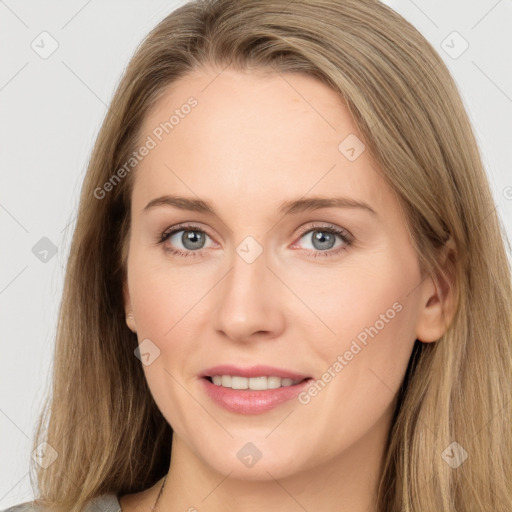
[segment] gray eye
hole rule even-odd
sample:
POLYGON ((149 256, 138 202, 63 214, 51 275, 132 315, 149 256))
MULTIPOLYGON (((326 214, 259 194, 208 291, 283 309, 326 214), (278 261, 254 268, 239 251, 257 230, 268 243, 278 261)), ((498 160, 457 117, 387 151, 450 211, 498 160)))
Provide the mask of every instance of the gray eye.
POLYGON ((311 230, 304 234, 301 238, 307 240, 312 247, 305 247, 306 249, 310 249, 324 252, 329 250, 334 247, 336 242, 336 238, 341 238, 341 236, 327 229, 323 228, 317 228, 311 230))
POLYGON ((206 240, 207 235, 203 232, 196 230, 185 229, 175 232, 170 238, 171 243, 175 246, 176 242, 173 238, 177 237, 185 250, 199 250, 203 248, 206 240))

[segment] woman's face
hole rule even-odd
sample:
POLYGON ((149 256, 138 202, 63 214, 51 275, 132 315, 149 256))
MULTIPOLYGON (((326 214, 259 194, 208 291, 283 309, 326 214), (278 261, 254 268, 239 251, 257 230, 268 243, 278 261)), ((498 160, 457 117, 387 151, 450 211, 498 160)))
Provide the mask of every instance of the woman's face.
POLYGON ((334 91, 315 79, 300 74, 266 75, 204 69, 194 71, 168 90, 145 121, 141 141, 148 149, 134 171, 127 284, 125 296, 129 327, 137 332, 146 378, 155 401, 177 436, 179 444, 207 468, 245 480, 278 478, 344 460, 363 466, 385 441, 398 391, 416 338, 431 341, 424 329, 426 302, 433 289, 431 280, 423 279, 396 196, 375 169, 348 112, 334 91), (162 241, 163 234, 175 232, 162 241))

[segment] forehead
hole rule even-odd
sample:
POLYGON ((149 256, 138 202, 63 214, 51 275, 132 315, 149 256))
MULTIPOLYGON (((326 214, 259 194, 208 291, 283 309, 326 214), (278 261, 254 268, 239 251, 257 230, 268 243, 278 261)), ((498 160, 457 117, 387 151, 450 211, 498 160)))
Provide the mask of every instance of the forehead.
POLYGON ((358 144, 356 136, 361 138, 347 108, 336 92, 315 78, 297 73, 263 73, 256 71, 244 72, 206 68, 193 71, 173 84, 162 95, 143 123, 140 140, 152 139, 155 145, 136 167, 133 201, 139 211, 151 198, 167 193, 198 196, 214 203, 228 199, 240 205, 274 203, 306 195, 345 195, 370 201, 378 208, 391 199, 389 190, 365 151, 354 161, 347 157, 345 140, 358 144))

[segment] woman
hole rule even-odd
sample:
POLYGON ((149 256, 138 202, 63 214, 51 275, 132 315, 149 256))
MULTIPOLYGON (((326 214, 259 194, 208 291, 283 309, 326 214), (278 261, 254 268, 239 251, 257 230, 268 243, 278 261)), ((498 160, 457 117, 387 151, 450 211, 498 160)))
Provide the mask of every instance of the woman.
POLYGON ((151 32, 133 58, 119 86, 97 140, 83 186, 62 301, 56 351, 53 394, 41 418, 35 446, 43 451, 36 477, 40 492, 35 504, 51 511, 251 510, 428 511, 512 511, 511 470, 511 277, 499 222, 472 130, 453 80, 438 55, 411 25, 384 5, 371 0, 261 1, 214 0, 180 6, 151 32))

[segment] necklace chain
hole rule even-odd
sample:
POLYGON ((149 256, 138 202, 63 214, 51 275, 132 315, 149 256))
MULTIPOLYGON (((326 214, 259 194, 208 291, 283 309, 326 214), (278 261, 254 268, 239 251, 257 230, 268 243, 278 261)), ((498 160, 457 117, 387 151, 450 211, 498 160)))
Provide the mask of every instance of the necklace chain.
POLYGON ((151 512, 155 512, 158 502, 162 494, 166 481, 167 475, 169 474, 166 474, 161 488, 158 495, 155 503, 151 512))

